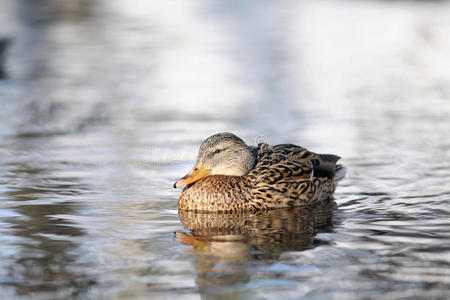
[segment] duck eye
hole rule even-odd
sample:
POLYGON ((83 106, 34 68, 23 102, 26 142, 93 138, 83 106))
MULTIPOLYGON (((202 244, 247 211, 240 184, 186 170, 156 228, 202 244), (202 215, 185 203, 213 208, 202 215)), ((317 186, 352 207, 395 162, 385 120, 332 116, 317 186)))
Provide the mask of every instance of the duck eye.
POLYGON ((215 153, 219 153, 223 150, 221 149, 217 149, 213 152, 215 153))

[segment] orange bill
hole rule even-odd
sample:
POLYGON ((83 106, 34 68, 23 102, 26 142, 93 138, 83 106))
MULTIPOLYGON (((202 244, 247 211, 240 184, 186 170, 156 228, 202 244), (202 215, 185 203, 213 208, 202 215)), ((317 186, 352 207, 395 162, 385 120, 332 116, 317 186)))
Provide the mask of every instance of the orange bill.
POLYGON ((209 175, 210 175, 210 171, 206 169, 205 169, 203 165, 199 165, 199 166, 193 168, 190 173, 181 178, 181 179, 174 184, 174 188, 181 186, 187 185, 205 177, 209 175))

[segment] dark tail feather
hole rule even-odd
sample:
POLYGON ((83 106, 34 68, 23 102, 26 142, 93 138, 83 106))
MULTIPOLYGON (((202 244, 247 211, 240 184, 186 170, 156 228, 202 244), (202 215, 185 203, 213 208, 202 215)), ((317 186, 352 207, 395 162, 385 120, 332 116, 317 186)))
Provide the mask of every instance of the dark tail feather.
POLYGON ((347 170, 347 168, 342 165, 338 164, 336 167, 335 173, 334 182, 337 183, 341 181, 345 178, 347 170))
POLYGON ((336 164, 340 157, 335 155, 329 154, 318 154, 319 158, 319 164, 314 166, 314 176, 317 177, 335 178, 338 168, 336 164))

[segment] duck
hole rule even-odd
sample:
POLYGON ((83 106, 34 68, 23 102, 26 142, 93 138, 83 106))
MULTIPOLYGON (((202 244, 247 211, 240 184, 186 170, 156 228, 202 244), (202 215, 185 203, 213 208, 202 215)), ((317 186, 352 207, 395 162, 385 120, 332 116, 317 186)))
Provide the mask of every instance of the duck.
POLYGON ((275 209, 286 209, 299 207, 304 209, 311 208, 320 203, 332 199, 338 182, 344 178, 346 170, 344 166, 336 163, 341 157, 331 154, 317 154, 297 145, 291 144, 270 145, 266 143, 260 143, 256 146, 249 146, 240 138, 231 132, 222 132, 213 135, 204 140, 200 147, 195 165, 190 172, 174 183, 174 188, 184 187, 178 200, 178 206, 179 210, 203 212, 252 212, 275 209))

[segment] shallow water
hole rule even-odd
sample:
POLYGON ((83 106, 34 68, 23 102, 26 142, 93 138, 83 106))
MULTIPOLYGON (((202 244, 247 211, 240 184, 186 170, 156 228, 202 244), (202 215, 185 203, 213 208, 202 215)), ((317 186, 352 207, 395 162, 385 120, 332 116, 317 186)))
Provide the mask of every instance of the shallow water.
POLYGON ((137 299, 182 297, 186 299, 277 299, 450 298, 450 138, 450 6, 448 2, 331 1, 273 2, 209 1, 148 3, 144 1, 72 1, 65 3, 48 0, 38 2, 6 0, 0 4, 0 36, 13 38, 7 53, 6 68, 9 79, 0 80, 0 292, 1 299, 137 299), (288 142, 300 144, 314 151, 340 154, 349 172, 335 193, 336 208, 331 204, 306 213, 294 211, 238 216, 177 214, 178 191, 171 184, 192 166, 200 142, 214 132, 233 131, 251 144, 288 142))

